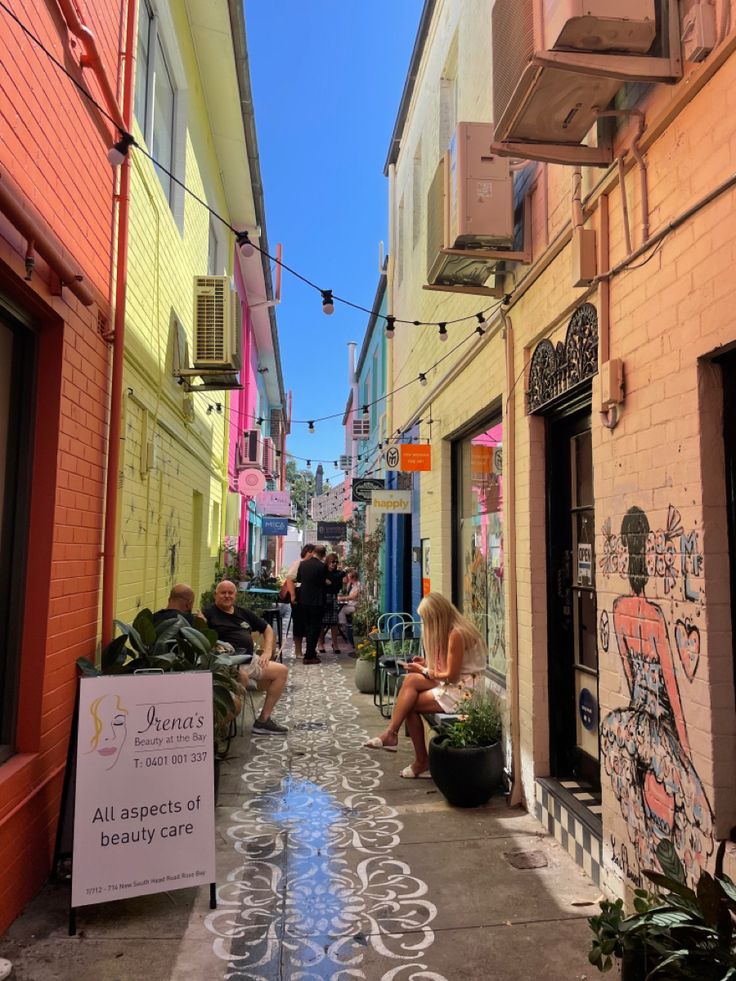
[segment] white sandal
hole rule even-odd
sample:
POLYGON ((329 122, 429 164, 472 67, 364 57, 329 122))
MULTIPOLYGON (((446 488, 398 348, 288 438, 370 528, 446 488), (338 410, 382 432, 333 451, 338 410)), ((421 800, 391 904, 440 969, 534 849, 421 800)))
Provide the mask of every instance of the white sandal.
POLYGON ((432 779, 429 770, 425 770, 417 774, 410 765, 401 770, 399 774, 400 777, 406 779, 432 779))
POLYGON ((388 745, 383 743, 379 736, 368 739, 363 745, 365 748, 380 749, 390 752, 397 752, 398 749, 398 745, 388 745))

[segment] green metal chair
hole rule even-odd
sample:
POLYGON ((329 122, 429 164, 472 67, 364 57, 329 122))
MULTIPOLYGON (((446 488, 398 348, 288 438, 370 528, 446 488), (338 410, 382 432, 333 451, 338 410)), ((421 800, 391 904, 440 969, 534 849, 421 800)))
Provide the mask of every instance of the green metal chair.
POLYGON ((421 653, 421 621, 410 618, 396 621, 390 626, 387 639, 382 642, 383 655, 377 659, 377 677, 376 681, 377 693, 374 693, 374 699, 382 716, 386 719, 390 717, 399 691, 406 673, 400 662, 408 662, 421 653))

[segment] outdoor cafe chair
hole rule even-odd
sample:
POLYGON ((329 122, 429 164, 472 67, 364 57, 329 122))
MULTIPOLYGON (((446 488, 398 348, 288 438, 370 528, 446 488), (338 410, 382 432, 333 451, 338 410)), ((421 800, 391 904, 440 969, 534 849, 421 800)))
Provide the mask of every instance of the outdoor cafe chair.
POLYGON ((407 662, 421 653, 421 622, 406 614, 394 615, 380 642, 381 654, 376 660, 376 675, 374 689, 374 701, 384 719, 390 717, 406 671, 399 662, 407 662))

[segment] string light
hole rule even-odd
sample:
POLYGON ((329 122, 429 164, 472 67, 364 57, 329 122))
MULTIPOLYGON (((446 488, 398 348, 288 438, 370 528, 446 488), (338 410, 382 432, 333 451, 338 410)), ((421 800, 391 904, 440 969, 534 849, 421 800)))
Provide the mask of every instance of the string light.
POLYGON ((263 425, 264 421, 264 417, 260 416, 256 418, 256 424, 260 427, 263 425))
POLYGON ((120 167, 128 155, 129 147, 137 145, 133 136, 129 133, 121 131, 121 137, 108 151, 107 156, 110 163, 113 167, 120 167))
POLYGON ((396 318, 390 315, 386 317, 385 334, 388 339, 393 339, 395 331, 396 318))
MULTIPOLYGON (((271 255, 250 241, 247 232, 236 229, 178 177, 169 170, 146 149, 131 138, 126 147, 135 146, 138 152, 149 159, 159 171, 168 177, 188 195, 196 201, 227 229, 232 232, 245 254, 251 254, 250 250, 257 251, 311 288, 322 293, 324 313, 331 314, 334 310, 334 302, 338 301, 373 317, 375 310, 353 302, 343 297, 333 295, 332 290, 322 290, 318 285, 278 258, 271 255)), ((86 100, 97 109, 102 116, 119 129, 118 123, 110 114, 53 54, 10 8, 6 3, 0 0, 0 6, 16 23, 25 34, 69 80, 86 100)), ((406 319, 394 318, 396 323, 409 324, 416 326, 443 326, 436 322, 417 319, 406 319)), ((129 135, 121 132, 123 137, 110 151, 118 160, 118 154, 122 153, 121 163, 125 155, 122 144, 129 135)), ((467 322, 477 315, 471 314, 448 321, 444 325, 467 322)), ((509 294, 504 300, 506 304, 513 294, 509 294)), ((384 320, 388 320, 387 316, 382 315, 384 320)), ((293 420, 298 423, 304 420, 293 420)))
POLYGON ((311 466, 311 461, 312 460, 308 459, 306 461, 307 468, 310 468, 311 466))
POLYGON ((315 432, 315 428, 314 421, 310 420, 308 424, 308 432, 312 434, 316 433, 315 432))
POLYGON ((448 338, 447 326, 446 322, 442 322, 438 324, 439 332, 439 338, 441 342, 446 342, 448 338))
POLYGON ((213 408, 219 415, 222 411, 223 407, 221 403, 216 403, 212 404, 208 404, 206 412, 207 415, 211 415, 213 408))
POLYGON ((418 376, 418 379, 420 383, 423 387, 427 387, 428 381, 426 375, 426 374, 420 372, 418 376))
POLYGON ((247 258, 253 255, 255 251, 255 247, 250 241, 248 232, 244 230, 245 231, 238 232, 236 236, 236 243, 242 255, 247 258))
POLYGON ((364 404, 362 408, 362 414, 365 416, 369 416, 369 408, 368 404, 364 404))
POLYGON ((484 336, 487 325, 487 323, 483 314, 484 313, 477 313, 476 317, 478 321, 478 325, 475 330, 479 336, 484 336))

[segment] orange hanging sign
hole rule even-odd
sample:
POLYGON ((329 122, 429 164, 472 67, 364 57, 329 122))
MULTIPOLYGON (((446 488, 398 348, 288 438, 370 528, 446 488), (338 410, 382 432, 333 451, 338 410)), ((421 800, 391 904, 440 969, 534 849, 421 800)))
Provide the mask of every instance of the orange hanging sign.
POLYGON ((400 471, 429 471, 432 469, 431 464, 431 444, 415 444, 405 443, 400 445, 400 471))

